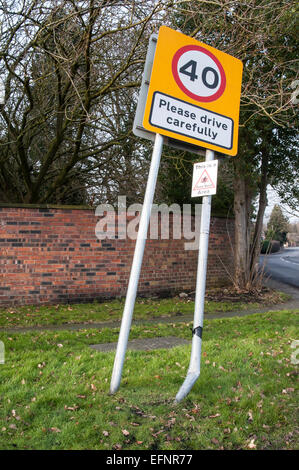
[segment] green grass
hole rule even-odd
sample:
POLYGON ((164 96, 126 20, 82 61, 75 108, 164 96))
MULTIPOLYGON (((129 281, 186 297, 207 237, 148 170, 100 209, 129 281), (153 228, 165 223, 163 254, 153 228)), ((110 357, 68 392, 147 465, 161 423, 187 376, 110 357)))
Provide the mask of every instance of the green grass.
MULTIPOLYGON (((124 300, 113 300, 108 302, 100 303, 46 306, 33 306, 15 307, 4 309, 0 309, 0 328, 47 325, 59 325, 67 323, 83 323, 104 322, 121 320, 124 306, 124 300)), ((174 297, 174 298, 154 300, 152 299, 137 299, 134 311, 134 319, 148 319, 160 317, 172 316, 193 315, 194 309, 194 301, 174 297)), ((252 303, 223 301, 219 302, 213 301, 205 301, 205 312, 206 314, 245 310, 249 308, 258 308, 259 303, 252 303)), ((281 293, 281 301, 285 300, 281 293)))
MULTIPOLYGON (((291 363, 292 341, 298 338, 296 310, 266 313, 231 319, 206 320, 204 329, 201 376, 186 399, 176 406, 173 401, 187 371, 190 353, 190 346, 180 346, 170 350, 142 351, 127 351, 120 391, 112 397, 108 394, 114 353, 101 353, 89 348, 89 344, 118 341, 118 329, 83 329, 76 331, 34 332, 19 334, 0 333, 0 338, 5 344, 5 364, 0 365, 0 449, 148 449, 152 450, 181 449, 295 449, 298 445, 296 430, 296 403, 295 394, 298 366, 291 363)), ((162 336, 178 336, 191 340, 189 323, 132 326, 130 338, 162 336)))

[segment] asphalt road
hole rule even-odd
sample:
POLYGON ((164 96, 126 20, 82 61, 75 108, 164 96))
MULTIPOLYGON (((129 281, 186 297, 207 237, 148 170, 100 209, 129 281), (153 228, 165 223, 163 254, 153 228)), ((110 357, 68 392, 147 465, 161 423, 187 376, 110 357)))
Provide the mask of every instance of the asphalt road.
POLYGON ((298 288, 299 288, 299 247, 294 248, 286 248, 278 253, 271 254, 264 256, 260 256, 260 266, 265 266, 265 273, 275 280, 292 286, 298 288))

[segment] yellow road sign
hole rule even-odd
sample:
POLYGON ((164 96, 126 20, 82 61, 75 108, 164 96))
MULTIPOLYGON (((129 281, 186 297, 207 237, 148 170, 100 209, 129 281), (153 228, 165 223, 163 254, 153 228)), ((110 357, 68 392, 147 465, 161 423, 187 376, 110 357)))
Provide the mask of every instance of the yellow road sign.
POLYGON ((227 54, 162 25, 159 31, 158 39, 152 71, 143 122, 144 129, 192 144, 230 155, 236 155, 238 143, 238 132, 242 71, 243 66, 241 61, 227 54))

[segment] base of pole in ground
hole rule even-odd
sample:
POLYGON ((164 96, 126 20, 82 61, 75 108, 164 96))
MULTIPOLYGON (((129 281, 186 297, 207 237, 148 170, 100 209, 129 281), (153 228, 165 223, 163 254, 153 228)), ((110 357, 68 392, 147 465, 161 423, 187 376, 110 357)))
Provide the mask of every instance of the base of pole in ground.
POLYGON ((175 403, 178 403, 188 394, 198 378, 200 374, 199 370, 198 372, 194 372, 188 373, 185 379, 185 380, 176 396, 175 401, 175 403))

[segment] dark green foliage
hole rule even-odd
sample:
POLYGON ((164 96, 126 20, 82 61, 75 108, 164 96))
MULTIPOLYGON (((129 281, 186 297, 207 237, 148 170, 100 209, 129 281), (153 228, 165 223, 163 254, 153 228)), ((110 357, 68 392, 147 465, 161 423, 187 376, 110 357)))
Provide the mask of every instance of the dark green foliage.
POLYGON ((287 241, 287 234, 289 230, 289 226, 288 219, 283 213, 279 205, 276 204, 273 209, 267 226, 267 231, 266 236, 268 240, 278 240, 281 245, 287 241))
POLYGON ((261 253, 264 254, 268 254, 278 252, 280 249, 280 241, 274 240, 264 240, 261 247, 261 253))

